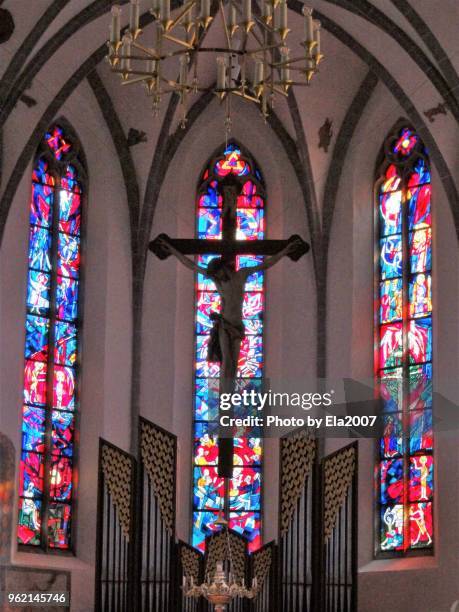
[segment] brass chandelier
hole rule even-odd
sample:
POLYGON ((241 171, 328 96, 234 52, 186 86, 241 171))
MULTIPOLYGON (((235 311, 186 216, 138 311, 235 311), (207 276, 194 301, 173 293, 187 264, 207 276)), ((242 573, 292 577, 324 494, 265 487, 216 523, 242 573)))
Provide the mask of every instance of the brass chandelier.
POLYGON ((226 101, 226 130, 231 130, 231 95, 256 103, 266 118, 276 95, 287 96, 290 87, 309 85, 323 58, 320 40, 320 22, 312 18, 312 9, 304 6, 304 33, 297 52, 292 54, 286 42, 289 34, 287 0, 260 0, 261 8, 252 0, 217 0, 225 41, 223 46, 203 46, 204 36, 215 18, 211 13, 211 0, 187 0, 172 17, 170 0, 152 0, 151 13, 154 19, 152 45, 141 44, 142 32, 139 25, 140 8, 138 0, 130 0, 130 14, 129 27, 122 35, 121 24, 121 10, 119 6, 112 6, 107 58, 113 72, 119 74, 123 85, 142 83, 151 99, 154 114, 158 113, 163 95, 176 92, 179 96, 183 126, 186 120, 189 96, 201 92, 214 92, 222 102, 226 101), (200 58, 209 53, 215 57, 216 77, 212 85, 207 86, 200 70, 200 58))

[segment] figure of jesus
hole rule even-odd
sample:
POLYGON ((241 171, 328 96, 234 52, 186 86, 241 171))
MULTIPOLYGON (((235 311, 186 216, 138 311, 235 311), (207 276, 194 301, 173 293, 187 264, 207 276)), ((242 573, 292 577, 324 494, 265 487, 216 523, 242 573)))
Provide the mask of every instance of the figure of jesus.
POLYGON ((181 253, 165 240, 161 239, 161 248, 173 255, 183 264, 190 269, 204 275, 213 281, 221 298, 221 313, 211 315, 214 323, 210 338, 208 360, 220 362, 221 366, 220 375, 220 393, 232 393, 237 371, 241 342, 245 335, 242 313, 244 291, 247 278, 255 272, 269 269, 285 256, 295 252, 298 248, 298 241, 292 241, 282 250, 259 265, 236 270, 234 259, 227 259, 223 257, 211 260, 206 268, 201 267, 181 253))

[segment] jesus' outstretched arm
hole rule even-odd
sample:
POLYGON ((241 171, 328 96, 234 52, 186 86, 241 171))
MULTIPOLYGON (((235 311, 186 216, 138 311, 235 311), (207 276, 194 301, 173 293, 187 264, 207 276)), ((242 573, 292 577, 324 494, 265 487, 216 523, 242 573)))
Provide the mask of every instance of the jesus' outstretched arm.
POLYGON ((241 270, 248 276, 254 272, 267 270, 273 266, 284 257, 296 251, 298 247, 298 243, 294 240, 278 253, 265 260, 263 263, 256 266, 250 266, 241 270))
POLYGON ((191 270, 205 275, 207 276, 207 269, 202 267, 198 265, 187 257, 174 247, 167 241, 161 238, 159 242, 163 250, 173 255, 184 265, 191 270))

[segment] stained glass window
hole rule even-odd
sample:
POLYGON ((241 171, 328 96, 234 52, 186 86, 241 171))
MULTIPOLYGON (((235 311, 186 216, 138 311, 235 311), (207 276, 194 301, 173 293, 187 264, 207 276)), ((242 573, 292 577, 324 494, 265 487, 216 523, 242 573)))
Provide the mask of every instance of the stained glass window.
MULTIPOLYGON (((247 538, 250 552, 261 546, 261 528, 262 446, 260 437, 239 437, 234 440, 233 473, 226 493, 223 479, 217 475, 218 451, 216 431, 218 423, 219 364, 207 361, 207 347, 212 326, 212 312, 219 313, 220 298, 212 281, 197 273, 196 287, 194 429, 193 524, 192 544, 200 550, 204 550, 206 536, 217 530, 215 524, 219 510, 224 510, 230 527, 247 538)), ((237 220, 236 237, 240 240, 263 240, 265 207, 264 188, 261 174, 249 156, 243 154, 239 146, 230 143, 218 156, 211 161, 203 174, 198 193, 197 220, 197 234, 199 238, 221 240, 223 200, 220 187, 222 180, 231 173, 240 178, 242 189, 237 204, 237 220)), ((246 335, 241 344, 237 383, 238 390, 258 390, 261 384, 263 369, 263 335, 264 283, 263 272, 258 271, 248 277, 244 293, 243 314, 246 335)), ((262 257, 251 255, 237 256, 236 268, 255 266, 262 262, 262 257)), ((214 256, 206 255, 197 257, 198 264, 204 268, 214 256)))
POLYGON ((81 198, 84 191, 84 166, 81 160, 75 138, 59 125, 54 125, 45 135, 37 153, 32 175, 26 306, 24 379, 22 418, 22 437, 19 490, 18 527, 17 537, 19 544, 45 549, 70 549, 72 545, 72 524, 74 500, 74 437, 78 400, 79 333, 80 327, 79 307, 81 198))
POLYGON ((378 524, 377 550, 385 556, 410 554, 433 547, 433 469, 434 465, 432 423, 432 305, 431 282, 432 273, 431 184, 428 152, 416 132, 409 127, 403 127, 389 137, 384 148, 384 159, 378 184, 378 277, 377 312, 378 322, 376 371, 384 410, 384 434, 379 443, 377 474, 378 490, 378 524))

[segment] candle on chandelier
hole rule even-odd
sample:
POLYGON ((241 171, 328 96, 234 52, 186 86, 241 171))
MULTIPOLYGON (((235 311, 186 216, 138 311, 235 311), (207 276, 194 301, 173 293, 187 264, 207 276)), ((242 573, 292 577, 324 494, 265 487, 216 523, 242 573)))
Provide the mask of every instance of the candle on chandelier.
POLYGON ((308 42, 312 42, 314 39, 314 27, 312 13, 312 8, 305 6, 303 8, 303 14, 305 18, 305 40, 308 42))
POLYGON ((290 70, 288 62, 290 58, 289 55, 289 49, 285 47, 281 49, 281 60, 282 64, 280 73, 281 75, 281 79, 282 83, 287 83, 290 79, 290 70))
POLYGON ((248 24, 249 23, 250 23, 252 19, 252 15, 251 0, 244 0, 243 7, 243 13, 244 23, 248 24))
POLYGON ((187 67, 189 60, 188 55, 185 54, 180 56, 180 67, 179 82, 181 86, 186 86, 187 76, 187 67))
POLYGON ((120 20, 121 10, 118 5, 114 5, 111 10, 111 14, 112 18, 110 29, 110 43, 115 44, 120 41, 120 20))
POLYGON ((258 87, 263 80, 264 70, 264 68, 263 61, 259 59, 255 61, 254 74, 253 85, 254 87, 258 87))
POLYGON ((122 52, 121 57, 121 70, 128 71, 131 69, 131 58, 130 60, 132 38, 129 33, 124 35, 123 40, 122 52))
POLYGON ((160 9, 160 0, 152 0, 152 2, 151 13, 157 17, 160 9))
POLYGON ((236 8, 232 2, 229 7, 229 11, 228 24, 230 30, 232 30, 237 24, 237 17, 236 8))
POLYGON ((166 22, 170 20, 170 0, 161 0, 160 5, 160 15, 161 21, 166 22))
POLYGON ((140 9, 139 4, 139 0, 131 0, 130 7, 130 31, 134 33, 139 29, 139 13, 140 9))
POLYGON ((204 20, 208 19, 210 16, 210 0, 201 0, 201 19, 204 20))
POLYGON ((286 30, 287 28, 287 4, 286 0, 281 0, 281 2, 279 8, 279 29, 282 30, 286 30))
POLYGON ((314 21, 315 29, 315 34, 314 39, 316 43, 316 45, 314 49, 313 54, 316 58, 320 56, 321 46, 321 23, 318 19, 314 21))
POLYGON ((263 3, 262 8, 262 14, 265 21, 267 23, 269 22, 272 16, 272 6, 269 0, 265 0, 263 3))
POLYGON ((217 57, 217 89, 221 90, 225 89, 226 85, 226 59, 223 56, 217 57))

